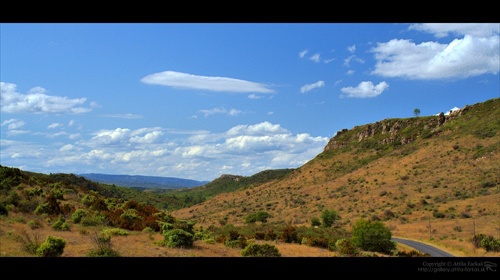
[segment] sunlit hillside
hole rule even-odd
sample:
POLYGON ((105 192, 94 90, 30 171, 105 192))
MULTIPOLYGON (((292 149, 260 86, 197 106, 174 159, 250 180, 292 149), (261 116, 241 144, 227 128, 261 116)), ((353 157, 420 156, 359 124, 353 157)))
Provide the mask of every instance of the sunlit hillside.
MULTIPOLYGON (((349 239, 357 222, 363 220, 388 228, 392 236, 416 240, 434 245, 457 256, 498 256, 498 242, 500 235, 500 99, 493 99, 438 116, 417 116, 410 118, 387 119, 342 130, 330 139, 323 152, 297 169, 267 170, 251 176, 225 175, 201 187, 181 191, 156 193, 150 190, 139 190, 93 182, 73 174, 40 174, 0 165, 0 256, 40 256, 39 248, 50 237, 57 237, 65 246, 59 255, 64 257, 85 256, 222 256, 231 257, 242 256, 249 245, 258 244, 276 256, 342 256, 338 242, 349 239), (325 226, 324 212, 335 212, 331 225, 325 226), (473 241, 479 237, 492 241, 490 248, 473 241)), ((379 252, 362 252, 357 249, 349 255, 376 256, 379 252)))

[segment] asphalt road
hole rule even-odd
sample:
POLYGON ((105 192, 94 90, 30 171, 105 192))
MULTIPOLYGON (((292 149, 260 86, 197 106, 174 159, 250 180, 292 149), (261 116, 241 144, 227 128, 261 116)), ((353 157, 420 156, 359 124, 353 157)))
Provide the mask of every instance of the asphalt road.
POLYGON ((412 247, 418 251, 429 254, 432 257, 453 257, 455 256, 451 254, 427 244, 416 241, 409 240, 398 238, 391 238, 391 240, 408 246, 412 247))

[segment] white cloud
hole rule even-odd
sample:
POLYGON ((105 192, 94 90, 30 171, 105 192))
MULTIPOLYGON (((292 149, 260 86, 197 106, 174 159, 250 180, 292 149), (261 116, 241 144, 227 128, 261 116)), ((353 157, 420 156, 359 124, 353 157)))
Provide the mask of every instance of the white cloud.
POLYGON ((141 79, 141 82, 148 84, 153 84, 173 87, 178 88, 183 88, 214 91, 225 92, 241 92, 246 93, 250 92, 263 93, 273 93, 273 90, 262 84, 233 78, 209 76, 202 76, 190 74, 171 71, 163 71, 165 72, 156 73, 149 75, 141 79))
POLYGON ((89 112, 91 108, 77 107, 85 103, 86 98, 70 99, 66 97, 55 96, 47 95, 45 89, 41 87, 36 87, 29 90, 27 94, 23 94, 16 92, 16 85, 11 83, 0 82, 0 88, 1 96, 0 100, 1 104, 0 111, 6 113, 82 113, 89 112))
POLYGON ((349 52, 354 53, 356 50, 356 46, 354 45, 350 46, 348 46, 347 49, 349 52))
POLYGON ((111 145, 126 142, 130 133, 130 129, 124 128, 117 128, 113 130, 101 130, 94 134, 95 136, 91 138, 89 142, 87 143, 91 146, 98 145, 111 145))
POLYGON ((234 116, 238 115, 242 113, 242 111, 236 109, 232 109, 228 110, 224 108, 214 108, 210 109, 207 109, 199 110, 199 112, 203 113, 205 117, 208 117, 215 114, 226 114, 230 116, 234 116))
POLYGON ((346 97, 358 98, 362 98, 375 97, 379 95, 384 91, 389 88, 389 85, 385 82, 380 82, 379 84, 375 85, 370 81, 363 81, 355 87, 345 87, 341 89, 342 93, 344 93, 346 97))
POLYGON ((300 92, 303 93, 307 92, 316 88, 324 87, 325 86, 325 82, 323 81, 318 81, 318 82, 311 84, 307 84, 303 86, 300 88, 300 92))
POLYGON ((128 113, 126 114, 106 114, 101 116, 106 117, 117 118, 130 119, 136 119, 143 118, 143 116, 135 114, 128 113))
POLYGON ((344 66, 349 67, 351 63, 351 61, 354 61, 359 63, 362 64, 364 63, 364 60, 360 58, 355 56, 356 55, 352 55, 350 56, 345 59, 344 60, 344 66))
POLYGON ((411 25, 412 29, 421 30, 434 33, 438 37, 442 37, 448 34, 465 34, 463 38, 452 40, 448 45, 436 42, 429 42, 415 43, 409 40, 401 39, 394 39, 385 43, 379 43, 371 50, 377 62, 372 74, 388 77, 402 77, 410 79, 432 80, 445 79, 461 79, 486 74, 497 74, 500 68, 500 53, 499 25, 465 24, 428 24, 424 25, 411 25))
POLYGON ((265 169, 292 168, 300 166, 320 153, 328 141, 328 137, 314 137, 306 133, 293 134, 278 124, 266 122, 249 125, 237 125, 221 133, 206 131, 179 131, 157 127, 135 129, 119 128, 97 131, 87 139, 58 145, 57 147, 51 144, 44 145, 27 142, 1 140, 2 148, 2 164, 13 166, 35 166, 39 169, 49 168, 46 170, 27 169, 37 172, 71 172, 75 173, 94 172, 117 174, 136 174, 166 176, 204 180, 212 180, 217 174, 230 173, 240 175, 252 175, 265 169), (167 132, 173 135, 179 135, 181 138, 166 140, 167 132))
POLYGON ((309 59, 315 62, 320 62, 320 54, 316 53, 317 54, 312 55, 309 59))
POLYGON ((299 53, 299 57, 302 58, 308 53, 308 50, 304 50, 300 52, 299 53))
POLYGON ((54 129, 58 127, 62 127, 63 125, 59 123, 52 123, 46 127, 49 129, 54 129))
POLYGON ((63 151, 70 151, 74 149, 75 148, 74 145, 71 144, 67 144, 63 146, 58 150, 63 151))
POLYGON ((138 135, 131 137, 129 141, 133 143, 152 143, 156 142, 157 139, 164 134, 162 131, 151 131, 153 132, 149 132, 142 136, 138 136, 138 135))
POLYGON ((7 128, 10 130, 15 130, 19 128, 20 128, 25 125, 25 122, 21 120, 15 119, 9 119, 2 122, 1 126, 8 125, 7 128))
POLYGON ((476 37, 486 37, 497 36, 500 32, 500 24, 496 23, 431 23, 426 23, 422 24, 414 24, 410 25, 409 30, 416 30, 434 34, 435 37, 440 38, 446 37, 450 35, 457 35, 461 36, 468 35, 476 37))
POLYGON ((250 99, 259 99, 263 98, 263 96, 254 94, 251 94, 247 97, 250 99))
POLYGON ((228 130, 226 133, 228 136, 243 135, 270 135, 277 134, 290 133, 286 129, 282 128, 279 124, 274 124, 267 122, 263 122, 253 125, 238 125, 228 130))

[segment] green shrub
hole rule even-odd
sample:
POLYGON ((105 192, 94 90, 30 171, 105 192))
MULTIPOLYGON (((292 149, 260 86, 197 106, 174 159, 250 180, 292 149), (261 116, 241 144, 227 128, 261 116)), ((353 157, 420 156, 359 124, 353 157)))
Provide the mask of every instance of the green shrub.
POLYGON ((163 245, 168 247, 175 248, 190 248, 193 246, 194 238, 193 234, 181 229, 173 229, 163 233, 164 239, 163 245))
POLYGON ((281 255, 279 251, 274 245, 266 244, 259 244, 251 243, 244 248, 241 253, 242 256, 255 257, 281 257, 281 255))
POLYGON ((61 215, 60 215, 58 220, 52 225, 52 227, 54 230, 63 231, 69 231, 70 227, 70 225, 66 222, 65 218, 61 215))
POLYGON ((36 251, 36 255, 43 257, 58 257, 62 255, 66 244, 66 241, 62 238, 54 236, 49 235, 36 251))
POLYGON ((87 217, 89 216, 89 212, 87 210, 83 209, 76 209, 71 216, 71 218, 72 222, 77 224, 80 223, 83 217, 87 217))
POLYGON ((321 226, 321 222, 319 218, 315 217, 314 216, 311 220, 311 226, 315 227, 317 226, 321 226))
POLYGON ((270 217, 269 213, 268 213, 264 211, 257 211, 259 212, 252 213, 247 215, 245 219, 245 223, 254 223, 258 221, 263 222, 261 223, 266 223, 268 218, 270 217))
POLYGON ((336 221, 340 219, 340 217, 336 210, 332 210, 324 209, 321 216, 322 220, 323 226, 327 228, 332 227, 335 222, 336 221))
POLYGON ((396 244, 391 240, 392 234, 390 230, 386 225, 379 221, 371 221, 360 219, 355 224, 352 229, 352 237, 351 239, 354 245, 361 248, 366 251, 369 251, 385 253, 389 253, 396 248, 396 244))
POLYGON ((113 228, 109 229, 105 229, 102 231, 104 235, 105 234, 111 236, 117 236, 115 235, 123 236, 127 236, 129 235, 129 231, 122 229, 116 228, 113 228))

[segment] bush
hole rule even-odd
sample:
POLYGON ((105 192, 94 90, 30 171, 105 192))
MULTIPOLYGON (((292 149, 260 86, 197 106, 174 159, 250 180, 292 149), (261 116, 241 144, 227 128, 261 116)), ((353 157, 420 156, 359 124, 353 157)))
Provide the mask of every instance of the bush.
POLYGON ((255 257, 280 257, 281 255, 278 250, 274 245, 266 244, 259 244, 251 243, 242 250, 241 254, 242 256, 255 257))
POLYGON ((57 221, 52 225, 52 227, 54 230, 63 231, 69 231, 70 227, 70 225, 66 222, 65 218, 61 215, 57 221))
POLYGON ((289 225, 282 230, 280 238, 286 243, 298 243, 298 235, 295 227, 290 225, 289 225))
POLYGON ((83 209, 77 209, 76 212, 75 210, 71 216, 71 218, 72 222, 77 224, 80 223, 83 217, 87 217, 89 216, 89 212, 87 210, 83 209))
POLYGON ((66 241, 62 238, 54 236, 49 235, 36 251, 36 255, 43 257, 58 257, 62 255, 66 244, 66 241))
POLYGON ((359 251, 358 250, 352 241, 348 239, 340 239, 336 241, 335 246, 336 249, 341 256, 348 256, 350 257, 359 255, 359 251))
POLYGON ((334 222, 340 219, 340 217, 336 211, 334 210, 330 210, 324 209, 326 210, 323 210, 321 218, 322 218, 323 226, 327 228, 333 226, 334 222))
POLYGON ((119 257, 120 255, 119 253, 112 248, 111 237, 110 233, 103 232, 99 234, 95 233, 92 237, 91 235, 91 240, 95 247, 95 248, 90 251, 87 255, 87 256, 92 257, 119 257))
POLYGON ((379 221, 371 221, 360 219, 355 224, 352 229, 352 241, 354 245, 363 249, 363 250, 377 252, 385 253, 389 253, 396 248, 396 244, 391 240, 392 234, 389 228, 379 221))
POLYGON ((311 226, 315 227, 316 226, 321 226, 321 222, 319 218, 315 217, 314 216, 311 220, 311 226))
POLYGON ((163 233, 164 239, 163 245, 168 247, 175 248, 191 248, 193 245, 194 239, 194 235, 184 230, 180 229, 171 229, 173 230, 166 231, 163 233))
POLYGON ((270 215, 267 212, 263 211, 259 211, 255 213, 248 214, 245 219, 245 223, 254 223, 258 221, 263 222, 261 223, 266 223, 270 215))

